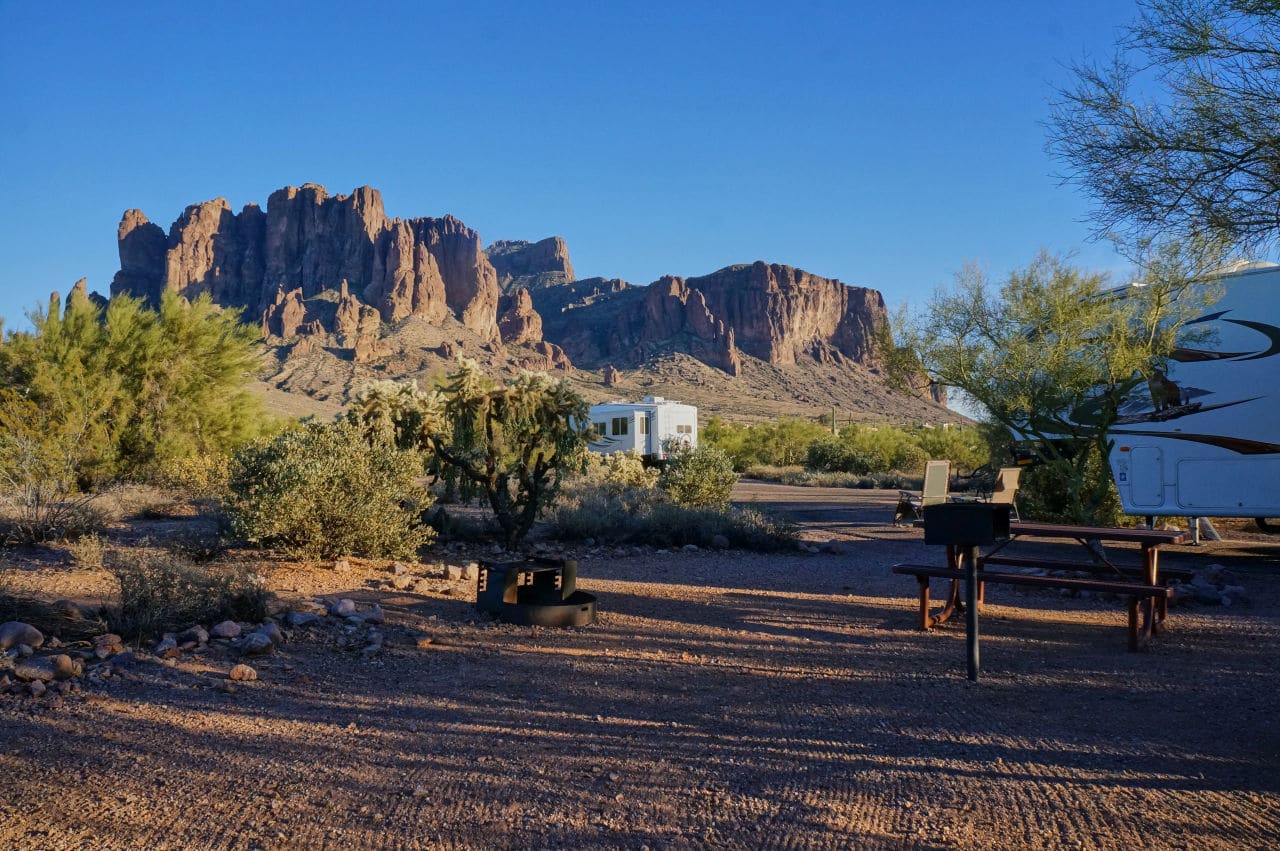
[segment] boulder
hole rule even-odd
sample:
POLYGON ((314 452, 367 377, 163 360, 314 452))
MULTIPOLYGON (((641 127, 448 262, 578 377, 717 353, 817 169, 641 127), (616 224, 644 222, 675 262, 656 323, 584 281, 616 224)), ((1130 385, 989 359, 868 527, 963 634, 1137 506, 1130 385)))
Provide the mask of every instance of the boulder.
POLYGON ((275 649, 275 645, 269 636, 261 632, 255 631, 245 636, 237 642, 236 649, 244 656, 255 656, 269 654, 275 649))
POLYGON ((206 644, 210 637, 209 633, 203 626, 196 624, 180 633, 177 638, 180 643, 194 642, 198 644, 206 644))
POLYGON ((295 611, 289 613, 286 617, 287 623, 293 627, 302 627, 317 622, 321 617, 313 612, 305 612, 295 611))
POLYGON ((14 669, 14 673, 17 678, 24 681, 33 681, 37 680, 45 682, 69 679, 79 675, 82 671, 81 663, 64 654, 52 656, 34 657, 18 663, 14 669))
POLYGON ((242 630, 239 624, 231 620, 227 620, 216 625, 209 631, 209 635, 213 638, 230 640, 240 637, 242 630))
POLYGON ((26 645, 33 648, 40 648, 44 643, 44 635, 32 625, 16 620, 0 624, 0 651, 6 650, 17 645, 26 645))

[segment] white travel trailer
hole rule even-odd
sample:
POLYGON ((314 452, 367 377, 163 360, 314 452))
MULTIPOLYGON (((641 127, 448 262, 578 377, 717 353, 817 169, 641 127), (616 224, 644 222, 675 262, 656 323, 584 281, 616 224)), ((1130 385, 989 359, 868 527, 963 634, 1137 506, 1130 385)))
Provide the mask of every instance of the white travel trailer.
POLYGON ((1222 296, 1188 327, 1209 332, 1193 347, 1175 349, 1167 376, 1157 374, 1150 382, 1150 397, 1132 401, 1109 432, 1115 443, 1109 460, 1125 513, 1136 515, 1256 517, 1261 528, 1268 528, 1268 519, 1280 518, 1280 356, 1280 267, 1272 266, 1223 274, 1213 280, 1222 296))
POLYGON ((665 460, 670 452, 696 448, 698 436, 697 407, 657 397, 645 397, 641 403, 615 402, 593 405, 590 410, 593 436, 588 449, 601 454, 634 451, 648 460, 657 461, 665 460))

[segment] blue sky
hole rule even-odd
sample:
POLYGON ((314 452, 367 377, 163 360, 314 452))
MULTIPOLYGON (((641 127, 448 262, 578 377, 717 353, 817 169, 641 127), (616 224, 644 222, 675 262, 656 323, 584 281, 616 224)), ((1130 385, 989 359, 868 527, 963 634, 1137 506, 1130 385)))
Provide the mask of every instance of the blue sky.
POLYGON ((1118 28, 1135 15, 1130 2, 678 3, 408 3, 42 4, 0 0, 0 314, 10 320, 82 276, 104 293, 118 264, 114 231, 125 208, 137 207, 166 229, 187 204, 223 195, 237 208, 285 185, 317 181, 336 194, 366 183, 381 189, 390 216, 455 215, 491 241, 564 235, 579 276, 603 275, 645 284, 663 274, 701 275, 726 265, 764 259, 881 290, 890 304, 920 301, 970 259, 1000 275, 1029 261, 1039 248, 1077 252, 1084 266, 1123 269, 1108 245, 1088 242, 1088 199, 1053 178, 1057 166, 1044 151, 1044 121, 1053 84, 1065 81, 1071 60, 1112 55, 1118 28))

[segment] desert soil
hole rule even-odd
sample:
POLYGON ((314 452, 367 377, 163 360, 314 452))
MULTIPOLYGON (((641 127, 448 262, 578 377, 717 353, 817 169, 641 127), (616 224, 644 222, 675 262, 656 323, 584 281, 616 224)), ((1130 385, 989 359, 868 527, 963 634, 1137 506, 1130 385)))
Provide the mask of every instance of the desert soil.
MULTIPOLYGON (((58 698, 0 696, 0 768, 9 779, 0 801, 0 847, 25 849, 224 848, 1271 848, 1280 843, 1280 729, 1274 721, 1280 663, 1280 546, 1260 536, 1167 551, 1164 564, 1223 565, 1248 596, 1229 607, 1201 605, 1171 609, 1169 630, 1144 653, 1127 653, 1121 603, 992 587, 983 614, 982 681, 965 680, 962 622, 916 632, 914 581, 889 573, 894 562, 940 559, 915 530, 887 525, 895 493, 808 489, 744 484, 739 495, 789 514, 823 553, 789 555, 577 548, 581 587, 599 596, 599 622, 586 628, 552 630, 496 624, 475 613, 470 584, 433 576, 410 592, 390 590, 387 563, 353 563, 352 570, 275 565, 268 580, 286 600, 344 596, 381 604, 387 613, 385 650, 371 659, 340 646, 343 630, 328 623, 294 629, 278 654, 253 661, 259 680, 229 685, 230 654, 214 648, 163 664, 140 652, 133 667, 58 698)), ((73 568, 46 553, 4 565, 10 584, 56 597, 106 594, 104 575, 73 568)), ((438 561, 463 564, 478 553, 441 551, 438 561)), ((1042 544, 1043 551, 1070 558, 1066 544, 1042 544)))

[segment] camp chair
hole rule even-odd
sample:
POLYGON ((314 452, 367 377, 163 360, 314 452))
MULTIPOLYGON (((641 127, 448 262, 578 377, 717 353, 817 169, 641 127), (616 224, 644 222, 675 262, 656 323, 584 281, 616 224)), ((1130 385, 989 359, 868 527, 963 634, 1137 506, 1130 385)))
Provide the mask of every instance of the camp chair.
POLYGON ((1019 467, 1006 467, 1000 469, 995 480, 989 499, 990 503, 1011 505, 1011 513, 1014 518, 1021 520, 1015 500, 1015 496, 1019 486, 1020 475, 1023 469, 1019 467))
POLYGON ((946 460, 927 461, 922 491, 919 495, 908 491, 900 491, 898 504, 895 509, 893 524, 897 525, 904 520, 912 520, 920 518, 922 509, 926 506, 943 503, 947 500, 950 462, 946 460))

